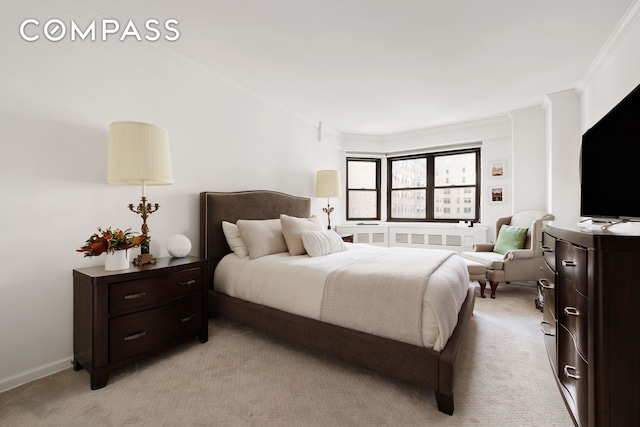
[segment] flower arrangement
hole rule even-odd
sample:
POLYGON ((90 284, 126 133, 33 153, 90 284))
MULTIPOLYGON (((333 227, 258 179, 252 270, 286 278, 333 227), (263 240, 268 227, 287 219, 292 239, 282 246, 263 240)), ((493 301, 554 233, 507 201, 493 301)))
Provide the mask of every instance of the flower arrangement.
POLYGON ((125 250, 137 247, 144 243, 149 237, 145 235, 136 235, 129 229, 124 230, 108 228, 104 229, 99 227, 98 232, 89 237, 84 246, 76 250, 78 252, 84 252, 85 257, 99 256, 103 253, 113 253, 118 250, 125 250))

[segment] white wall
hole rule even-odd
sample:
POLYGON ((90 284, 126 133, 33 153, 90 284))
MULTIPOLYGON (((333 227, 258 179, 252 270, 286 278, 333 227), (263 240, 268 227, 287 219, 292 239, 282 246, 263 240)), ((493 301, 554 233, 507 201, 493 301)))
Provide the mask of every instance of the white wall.
POLYGON ((580 97, 576 91, 572 89, 547 95, 546 112, 547 140, 547 201, 548 211, 553 213, 557 221, 575 222, 579 220, 580 192, 580 184, 579 167, 581 136, 580 127, 580 97))
POLYGON ((513 127, 512 134, 512 151, 511 168, 513 176, 513 187, 511 194, 513 198, 511 202, 512 212, 518 212, 530 210, 547 211, 546 202, 546 124, 544 111, 541 106, 537 106, 510 112, 513 127))
POLYGON ((640 1, 636 0, 631 6, 592 67, 579 88, 581 92, 582 132, 586 131, 609 111, 640 83, 640 57, 638 53, 640 49, 640 1))
POLYGON ((511 203, 512 197, 513 182, 512 147, 512 138, 510 137, 493 138, 484 140, 482 146, 482 177, 481 224, 488 227, 487 238, 489 242, 495 242, 496 231, 495 224, 498 218, 509 216, 513 214, 511 203), (490 172, 492 163, 498 161, 504 161, 505 171, 503 177, 492 177, 490 172), (505 192, 503 202, 495 202, 491 201, 491 189, 495 187, 503 188, 505 192))
MULTIPOLYGON (((162 207, 149 218, 153 254, 166 257, 165 242, 173 234, 186 234, 193 243, 192 255, 198 254, 198 192, 208 190, 270 189, 312 198, 312 211, 325 220, 321 209, 325 201, 312 197, 316 169, 343 169, 344 159, 340 136, 325 131, 318 142, 316 124, 296 117, 266 100, 206 72, 163 46, 146 43, 60 42, 26 42, 18 36, 17 26, 27 16, 70 18, 45 2, 37 2, 37 13, 20 3, 4 10, 0 22, 2 77, 0 81, 0 128, 2 132, 0 163, 1 218, 3 243, 0 248, 0 391, 71 365, 72 348, 72 268, 103 264, 103 257, 86 258, 74 251, 100 226, 140 229, 141 219, 125 207, 140 200, 140 188, 106 184, 107 129, 110 121, 133 120, 150 122, 168 129, 174 170, 174 186, 147 188, 147 198, 162 207)), ((341 200, 334 200, 336 222, 343 217, 341 200)))

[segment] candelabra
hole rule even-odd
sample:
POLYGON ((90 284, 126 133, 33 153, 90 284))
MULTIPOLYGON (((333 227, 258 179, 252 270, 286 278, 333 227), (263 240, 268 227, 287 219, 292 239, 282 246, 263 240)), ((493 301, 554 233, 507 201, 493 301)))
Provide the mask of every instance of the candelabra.
POLYGON ((143 221, 141 231, 143 235, 147 236, 147 238, 141 245, 141 254, 134 260, 134 264, 139 265, 143 265, 147 263, 154 263, 158 260, 153 255, 149 253, 149 229, 146 221, 149 215, 157 211, 159 207, 159 204, 155 204, 147 203, 146 197, 142 195, 140 204, 136 207, 132 204, 127 205, 133 213, 140 215, 143 221))

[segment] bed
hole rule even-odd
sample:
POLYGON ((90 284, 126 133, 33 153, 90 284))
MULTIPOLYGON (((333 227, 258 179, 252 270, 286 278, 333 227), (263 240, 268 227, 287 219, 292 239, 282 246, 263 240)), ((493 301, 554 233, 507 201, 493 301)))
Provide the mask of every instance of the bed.
MULTIPOLYGON (((222 228, 223 222, 229 223, 254 222, 279 219, 282 214, 295 218, 310 218, 310 199, 271 191, 260 190, 235 192, 204 192, 200 193, 201 255, 209 261, 209 310, 211 315, 222 316, 291 342, 375 371, 382 374, 434 390, 438 408, 442 413, 453 414, 454 406, 453 395, 458 357, 463 341, 464 331, 473 311, 475 294, 465 269, 465 282, 458 285, 462 290, 451 321, 451 313, 442 315, 442 333, 424 333, 429 328, 397 336, 399 328, 392 324, 388 330, 367 330, 340 314, 340 305, 348 301, 340 293, 337 302, 331 302, 328 280, 325 292, 314 284, 339 276, 333 271, 313 269, 311 277, 288 273, 293 283, 282 292, 294 293, 296 281, 313 287, 302 292, 317 296, 314 301, 300 307, 292 306, 275 298, 268 299, 279 292, 274 290, 277 283, 286 281, 271 273, 282 268, 279 262, 294 263, 301 271, 335 262, 340 266, 348 264, 361 265, 368 273, 377 262, 354 260, 362 252, 366 258, 388 256, 383 250, 372 246, 351 244, 347 250, 324 257, 304 255, 273 254, 247 262, 234 256, 222 228), (262 274, 267 302, 238 289, 242 282, 254 280, 254 288, 263 285, 254 278, 260 274, 253 272, 253 278, 235 278, 230 272, 259 264, 274 265, 268 274, 262 274)), ((457 256, 423 250, 415 250, 438 259, 438 265, 452 266, 458 263, 457 256)), ((456 269, 448 273, 444 267, 433 270, 427 290, 438 288, 431 283, 442 276, 449 286, 456 269)), ((438 319, 439 314, 422 314, 419 320, 424 324, 428 318, 438 319)), ((425 292, 424 301, 418 300, 421 307, 428 305, 425 292)), ((388 304, 403 304, 388 298, 388 304)), ((390 256, 403 257, 405 253, 396 253, 390 256)), ((413 320, 408 313, 407 320, 413 320)), ((384 329, 384 322, 379 326, 384 329)))

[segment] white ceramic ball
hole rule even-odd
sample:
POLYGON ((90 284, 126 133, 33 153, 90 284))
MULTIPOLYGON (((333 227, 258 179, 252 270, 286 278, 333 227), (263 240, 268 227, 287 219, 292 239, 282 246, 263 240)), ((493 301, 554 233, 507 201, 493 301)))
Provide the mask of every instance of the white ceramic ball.
POLYGON ((167 250, 169 254, 173 257, 180 258, 188 255, 190 251, 192 246, 190 240, 186 236, 182 235, 174 235, 168 239, 167 244, 167 250))

